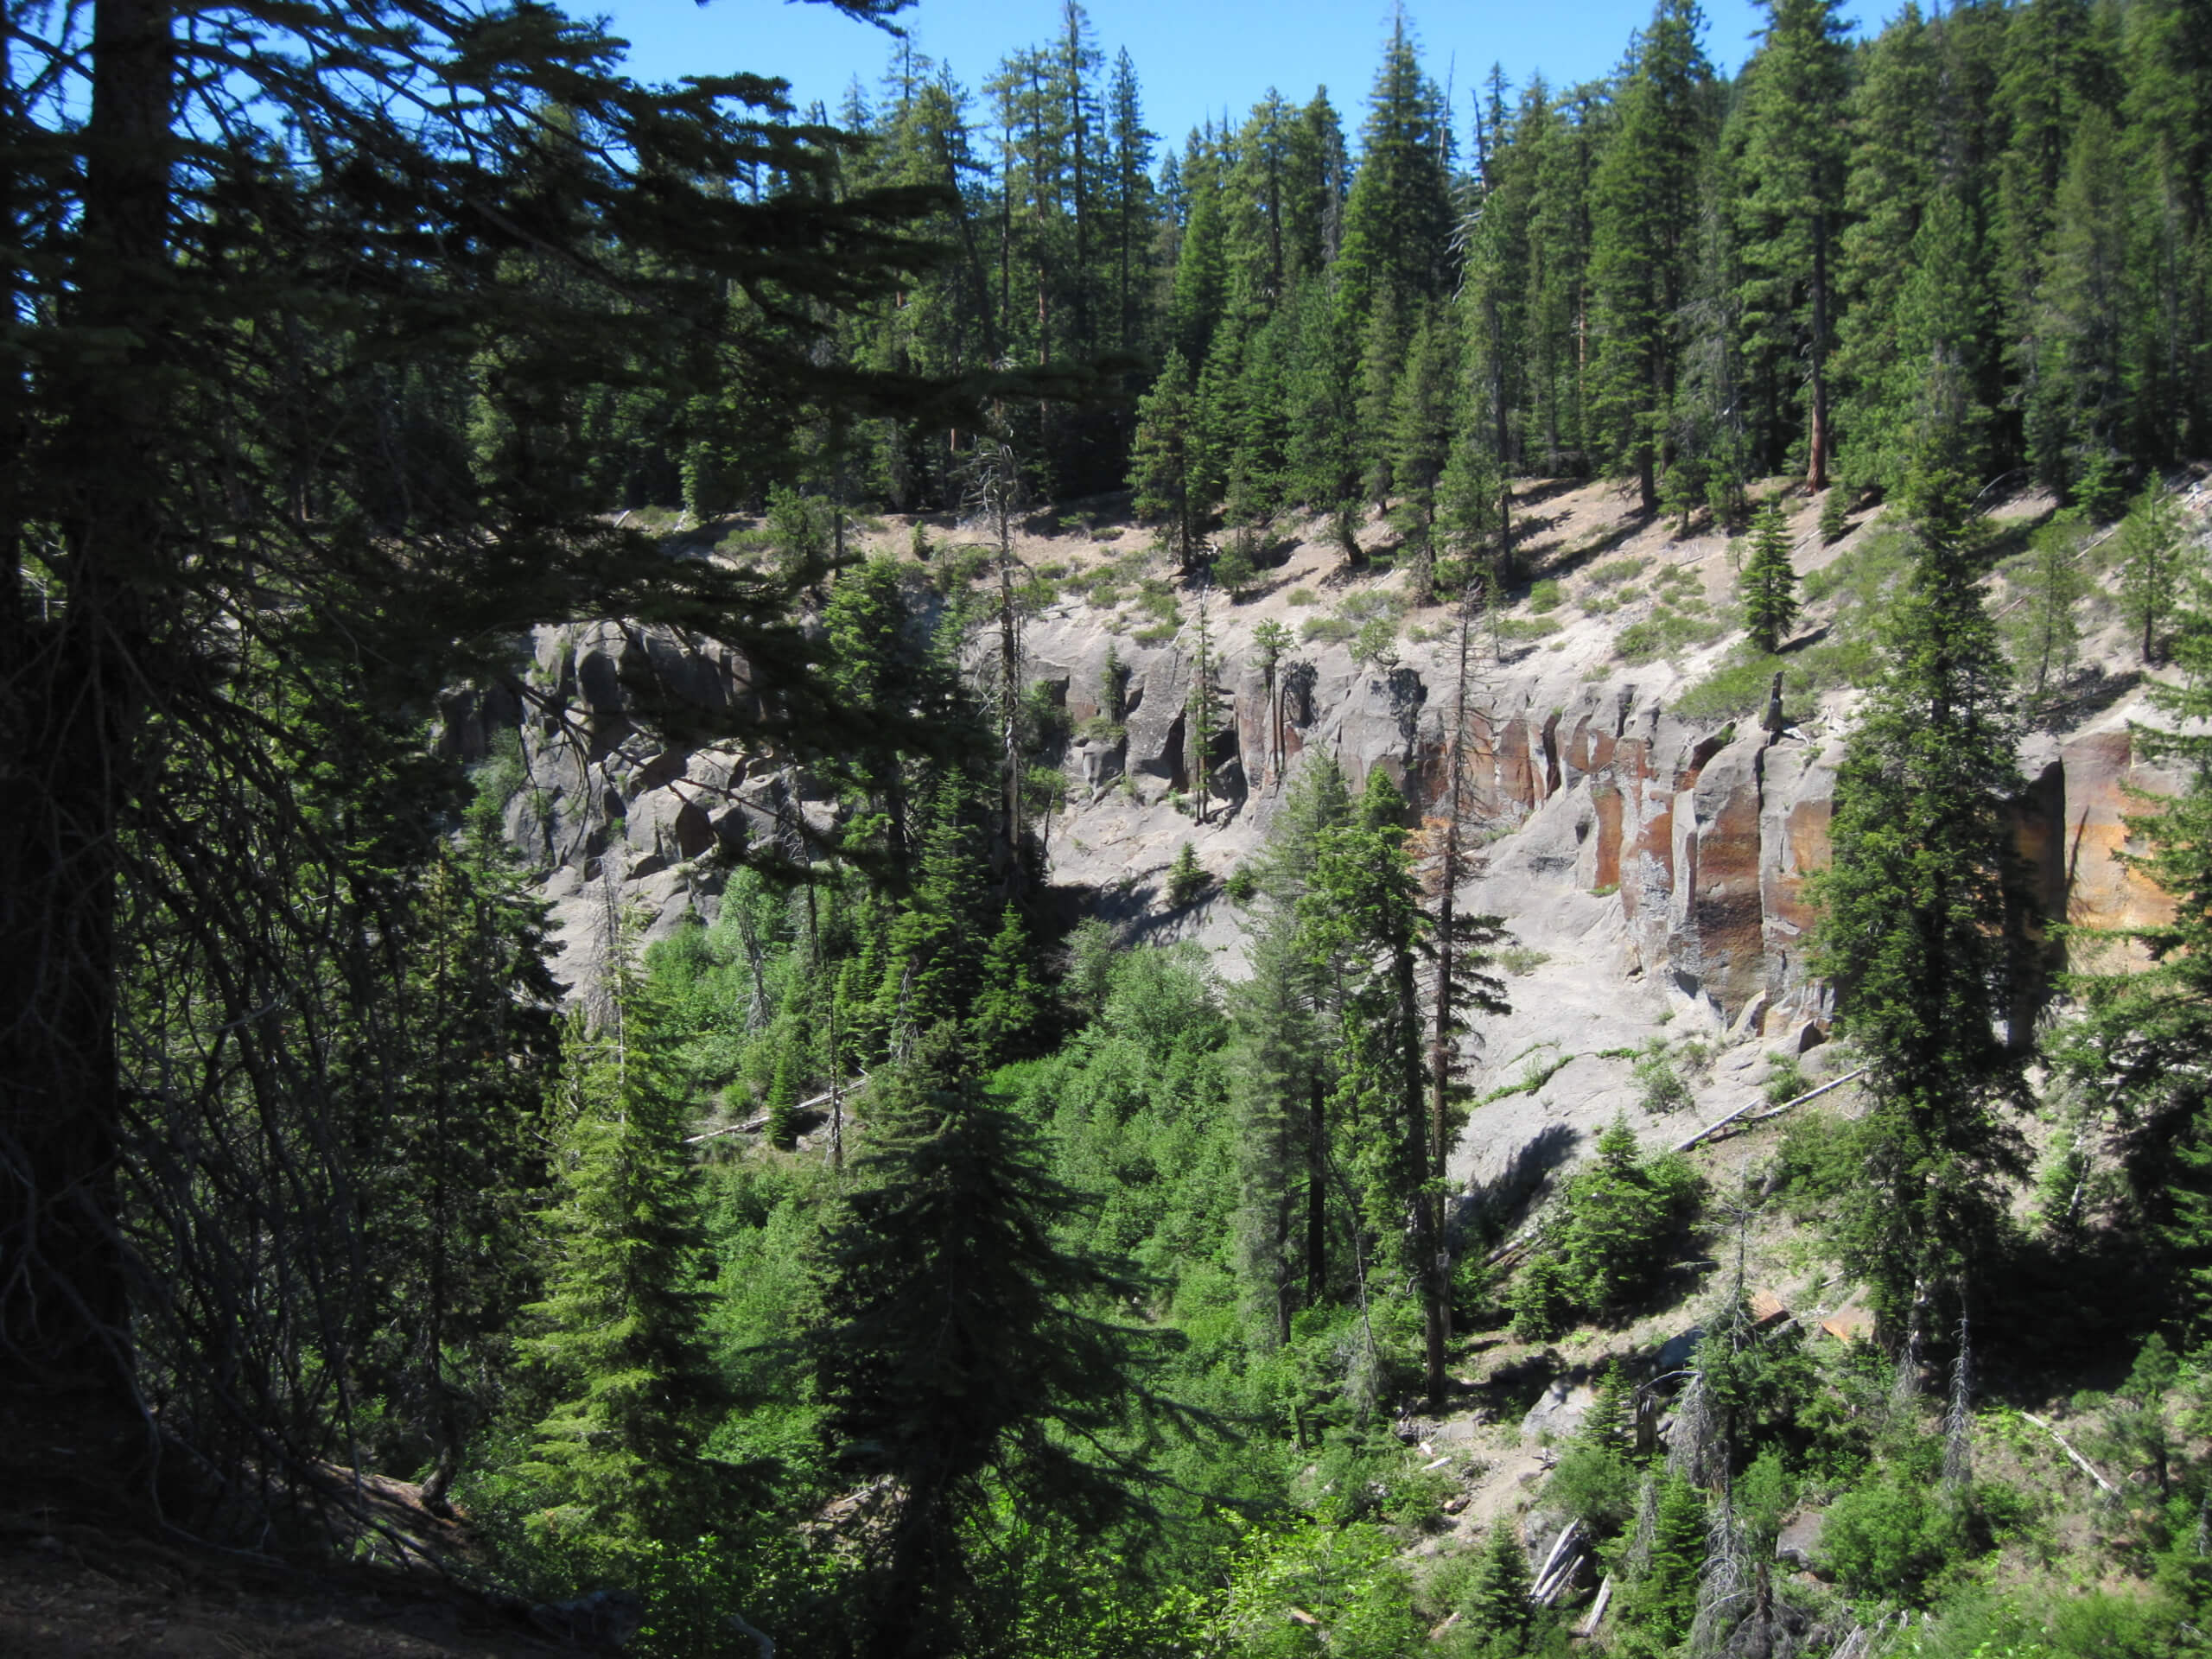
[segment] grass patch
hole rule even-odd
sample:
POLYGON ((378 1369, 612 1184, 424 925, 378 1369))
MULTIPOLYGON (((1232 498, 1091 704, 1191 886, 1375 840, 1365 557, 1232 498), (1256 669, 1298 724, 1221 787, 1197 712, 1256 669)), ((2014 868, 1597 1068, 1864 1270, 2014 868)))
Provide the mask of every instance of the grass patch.
POLYGON ((1139 582, 1138 601, 1140 607, 1158 623, 1173 627, 1180 625, 1179 605, 1173 585, 1161 578, 1144 578, 1139 582))
POLYGON ((1630 664, 1642 664, 1708 644, 1718 639, 1723 630, 1718 621, 1675 611, 1662 604, 1650 618, 1624 628, 1615 640, 1615 654, 1630 664))
POLYGON ((1563 626, 1556 618, 1541 616, 1526 619, 1512 618, 1499 619, 1496 626, 1498 637, 1503 640, 1513 643, 1526 643, 1559 634, 1563 631, 1563 626))
POLYGON ((1618 585, 1640 575, 1651 562, 1644 556, 1630 556, 1598 564, 1586 574, 1586 582, 1590 589, 1599 589, 1618 585))
POLYGON ((1302 586, 1292 588, 1286 597, 1286 602, 1293 607, 1307 607, 1319 603, 1319 596, 1312 588, 1302 586))
POLYGON ((1299 632, 1301 642, 1340 643, 1351 638, 1357 631, 1355 625, 1337 616, 1308 617, 1300 625, 1299 632))
POLYGON ((1547 578, 1535 582, 1529 589, 1528 600, 1531 610, 1540 615, 1555 609, 1564 601, 1564 588, 1557 579, 1547 578))

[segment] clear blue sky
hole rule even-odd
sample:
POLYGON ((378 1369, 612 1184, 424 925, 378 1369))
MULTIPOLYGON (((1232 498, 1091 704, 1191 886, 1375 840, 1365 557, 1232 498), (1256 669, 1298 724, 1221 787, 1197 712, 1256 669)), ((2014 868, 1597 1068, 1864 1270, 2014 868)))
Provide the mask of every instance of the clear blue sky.
MULTIPOLYGON (((1085 7, 1108 62, 1126 46, 1138 72, 1149 127, 1174 144, 1210 114, 1238 121, 1270 86, 1300 102, 1325 83, 1355 140, 1391 12, 1385 0, 1097 0, 1085 7)), ((614 33, 632 41, 632 73, 646 81, 741 70, 786 78, 801 108, 818 98, 834 112, 855 73, 873 97, 893 41, 826 6, 753 0, 571 0, 574 11, 608 15, 614 33)), ((1407 10, 1430 74, 1453 86, 1453 120, 1465 151, 1471 128, 1469 92, 1496 60, 1516 88, 1540 70, 1555 86, 1603 76, 1621 60, 1633 31, 1649 21, 1651 0, 1458 0, 1409 1, 1407 10)), ((950 67, 974 93, 1011 48, 1046 40, 1058 28, 1058 0, 923 0, 899 16, 920 50, 950 67)), ((1730 73, 1747 57, 1764 13, 1749 0, 1706 0, 1707 54, 1730 73)))

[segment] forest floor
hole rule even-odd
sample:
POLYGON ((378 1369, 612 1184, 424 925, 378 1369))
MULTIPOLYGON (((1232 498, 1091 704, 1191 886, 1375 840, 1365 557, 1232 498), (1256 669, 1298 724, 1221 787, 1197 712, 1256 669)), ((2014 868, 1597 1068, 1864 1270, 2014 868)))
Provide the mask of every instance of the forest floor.
POLYGON ((11 1522, 0 1537, 0 1651, 13 1656, 133 1656, 142 1659, 412 1659, 417 1656, 497 1656, 594 1651, 580 1642, 538 1637, 523 1627, 527 1612, 502 1607, 450 1584, 370 1569, 302 1570, 264 1566, 77 1524, 35 1534, 11 1522))
MULTIPOLYGON (((112 1476, 143 1432, 103 1436, 64 1400, 11 1395, 0 1399, 0 1656, 133 1656, 139 1659, 412 1659, 417 1656, 467 1656, 474 1659, 594 1651, 589 1611, 582 1618, 473 1591, 418 1556, 408 1568, 345 1561, 346 1538, 334 1548, 302 1545, 293 1561, 266 1554, 200 1547, 159 1524, 142 1486, 112 1476)), ((473 1552, 465 1525, 428 1512, 410 1484, 371 1478, 359 1493, 368 1506, 337 1529, 359 1534, 363 1514, 385 1535, 449 1560, 466 1561, 473 1552)))

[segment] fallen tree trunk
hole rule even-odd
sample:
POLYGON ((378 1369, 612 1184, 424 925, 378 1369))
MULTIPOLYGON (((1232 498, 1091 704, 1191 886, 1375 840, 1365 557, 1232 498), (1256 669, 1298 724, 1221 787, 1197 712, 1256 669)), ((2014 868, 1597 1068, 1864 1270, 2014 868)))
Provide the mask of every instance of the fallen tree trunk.
MULTIPOLYGON (((1779 1115, 1851 1082, 1864 1075, 1867 1068, 1862 1066, 1745 1122, 1761 1122, 1779 1115)), ((1731 1123, 1741 1119, 1758 1102, 1753 1101, 1695 1132, 1673 1147, 1674 1151, 1683 1151, 1731 1123)))

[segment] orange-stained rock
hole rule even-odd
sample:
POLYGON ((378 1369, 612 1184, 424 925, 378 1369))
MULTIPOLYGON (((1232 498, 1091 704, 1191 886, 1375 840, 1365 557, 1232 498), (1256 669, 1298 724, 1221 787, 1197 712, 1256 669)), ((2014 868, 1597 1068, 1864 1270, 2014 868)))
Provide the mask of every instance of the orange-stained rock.
POLYGON ((1694 868, 1683 872, 1688 885, 1687 921, 1695 938, 1701 987, 1720 1004, 1724 1018, 1731 1021, 1754 997, 1767 992, 1763 884, 1763 828, 1760 790, 1764 734, 1753 730, 1703 763, 1686 798, 1693 805, 1696 841, 1694 868))
POLYGON ((1624 799, 1618 787, 1601 785, 1594 787, 1592 798, 1597 817, 1594 887, 1600 891, 1618 887, 1621 882, 1621 850, 1624 799))
POLYGON ((2123 818, 2154 813, 2156 804, 2134 798, 2130 788, 2158 795, 2173 792, 2174 779, 2134 760, 2132 734, 2125 729, 2088 734, 2067 744, 2061 752, 2064 786, 2063 855, 2065 875, 2065 919, 2075 925, 2101 928, 2132 928, 2162 924, 2173 917, 2172 902, 2142 874, 2131 871, 2115 859, 2117 852, 2146 850, 2139 841, 2130 841, 2123 818))
POLYGON ((1821 1322, 1820 1329, 1825 1333, 1845 1342, 1853 1342, 1871 1338, 1875 1329, 1875 1317, 1870 1311, 1855 1304, 1848 1304, 1821 1322))

